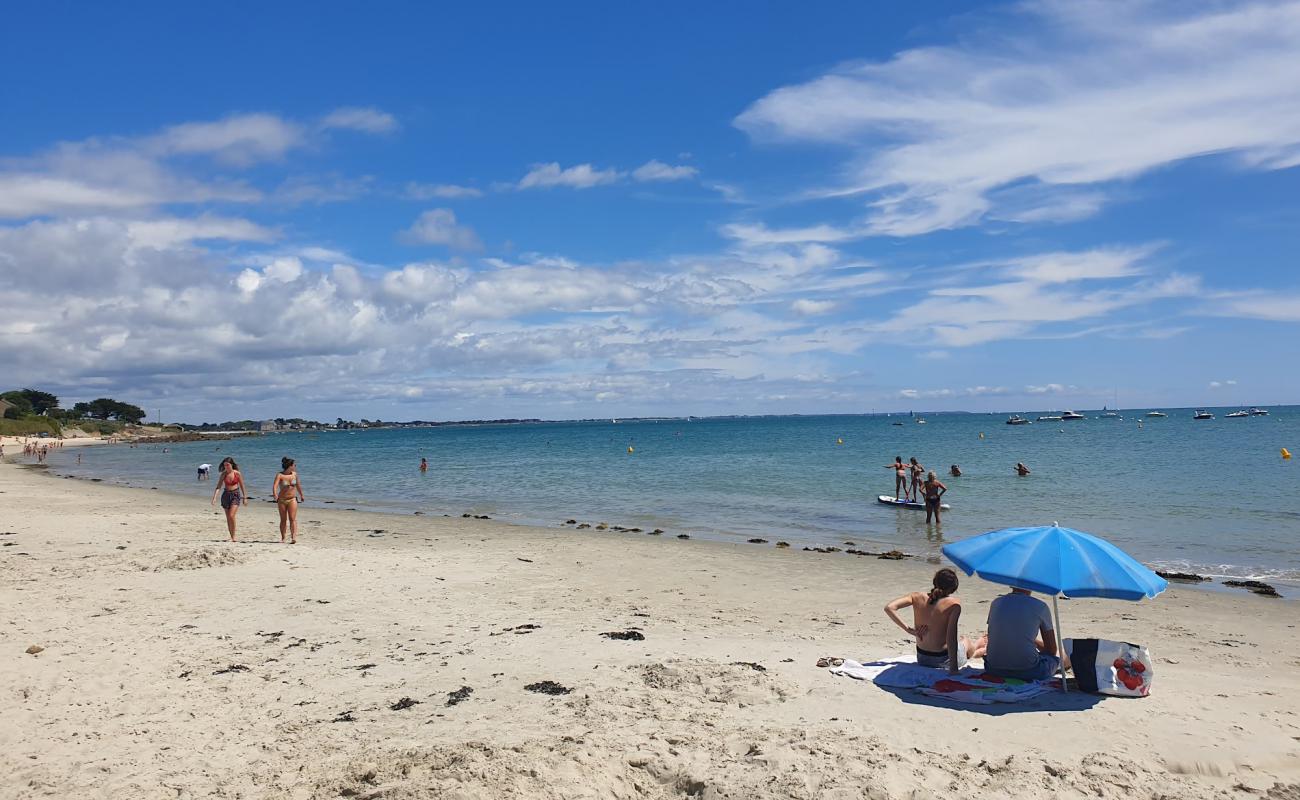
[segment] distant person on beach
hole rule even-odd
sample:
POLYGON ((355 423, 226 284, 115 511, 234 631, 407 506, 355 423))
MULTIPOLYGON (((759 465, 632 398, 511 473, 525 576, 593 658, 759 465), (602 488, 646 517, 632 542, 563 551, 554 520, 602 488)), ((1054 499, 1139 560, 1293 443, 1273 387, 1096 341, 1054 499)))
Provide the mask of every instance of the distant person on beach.
POLYGON ((285 541, 286 531, 290 534, 289 543, 296 544, 297 530, 297 504, 305 500, 302 490, 301 482, 297 473, 294 459, 285 456, 282 460, 282 470, 274 477, 272 494, 275 498, 279 512, 281 542, 285 541))
POLYGON ((209 478, 211 465, 207 463, 204 463, 197 466, 197 480, 201 481, 209 478))
POLYGON ((212 504, 216 503, 219 493, 221 500, 221 505, 225 513, 230 541, 236 542, 236 517, 240 506, 247 502, 248 496, 242 474, 233 458, 226 456, 219 465, 219 478, 212 497, 212 504))
POLYGON ((896 456, 895 462, 890 465, 886 465, 886 468, 895 470, 895 499, 900 500, 904 499, 908 483, 908 474, 906 465, 903 462, 901 456, 896 456))
POLYGON ((1029 590, 1013 587, 1011 591, 994 599, 989 608, 987 642, 984 646, 985 669, 999 676, 1027 680, 1045 680, 1055 672, 1060 664, 1057 654, 1057 642, 1049 608, 1043 601, 1032 596, 1029 590))
POLYGON ((1017 475, 1023 477, 1032 474, 1028 467, 1021 462, 1017 462, 1015 469, 1017 475))
POLYGON ((921 488, 924 481, 925 467, 919 463, 916 457, 911 457, 909 466, 910 476, 910 485, 909 500, 916 501, 921 495, 921 488))
POLYGON ((929 471, 926 481, 921 485, 924 495, 927 525, 931 520, 932 515, 935 523, 939 525, 940 519, 941 499, 943 495, 947 491, 947 487, 938 480, 935 472, 929 471))
POLYGON ((885 606, 884 611, 891 620, 916 640, 916 661, 923 666, 946 669, 952 674, 957 673, 975 653, 975 645, 965 637, 959 636, 958 625, 961 612, 960 600, 953 595, 958 587, 958 577, 954 570, 945 567, 935 573, 932 580, 932 588, 928 593, 914 592, 901 596, 885 606), (913 610, 914 626, 909 626, 900 619, 898 612, 910 606, 913 610))
POLYGON ((963 474, 958 464, 953 464, 950 468, 950 475, 953 477, 959 477, 963 474))
POLYGON ((428 471, 428 465, 427 458, 422 457, 420 463, 419 469, 422 473, 428 471))

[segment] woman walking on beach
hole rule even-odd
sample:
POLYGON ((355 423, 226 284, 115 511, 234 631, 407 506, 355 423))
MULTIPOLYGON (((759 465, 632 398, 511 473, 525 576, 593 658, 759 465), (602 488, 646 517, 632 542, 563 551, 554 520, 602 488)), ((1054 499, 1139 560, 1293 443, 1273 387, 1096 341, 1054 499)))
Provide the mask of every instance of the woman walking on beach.
POLYGON ((939 525, 940 521, 941 498, 948 488, 938 480, 935 471, 929 471, 926 481, 922 485, 924 496, 926 515, 926 523, 929 524, 932 516, 935 523, 939 525))
POLYGON ((290 534, 289 543, 296 545, 297 527, 297 504, 305 500, 302 490, 301 483, 297 473, 294 459, 285 456, 282 460, 282 470, 274 477, 272 494, 276 499, 280 520, 280 530, 281 542, 285 542, 286 532, 290 534))
POLYGON ((895 462, 890 465, 886 465, 886 468, 894 470, 896 478, 895 483, 895 500, 903 500, 907 489, 907 468, 900 456, 896 456, 895 462))
POLYGON ((219 493, 221 500, 221 505, 225 513, 230 541, 236 543, 236 517, 240 506, 247 501, 248 495, 244 482, 242 474, 233 458, 227 456, 220 464, 219 469, 220 477, 214 490, 211 503, 215 504, 219 493))
POLYGON ((938 668, 947 668, 950 674, 956 674, 969 658, 975 657, 976 649, 973 643, 958 634, 958 624, 961 612, 960 600, 953 595, 958 587, 958 577, 954 570, 945 567, 935 573, 932 580, 932 589, 927 593, 914 592, 901 596, 885 606, 885 614, 903 630, 916 639, 916 660, 919 665, 938 668), (900 619, 898 612, 910 606, 913 610, 914 626, 909 626, 900 619))

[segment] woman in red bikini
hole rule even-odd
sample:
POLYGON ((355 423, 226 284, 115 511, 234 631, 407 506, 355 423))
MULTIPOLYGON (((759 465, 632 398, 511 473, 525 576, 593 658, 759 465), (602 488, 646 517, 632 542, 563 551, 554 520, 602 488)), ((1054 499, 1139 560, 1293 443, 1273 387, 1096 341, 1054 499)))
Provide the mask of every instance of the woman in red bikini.
POLYGON ((247 501, 248 496, 242 474, 233 458, 227 457, 221 461, 219 468, 219 478, 212 497, 212 504, 216 504, 218 493, 221 498, 221 505, 224 510, 231 543, 236 541, 236 516, 240 506, 247 501))

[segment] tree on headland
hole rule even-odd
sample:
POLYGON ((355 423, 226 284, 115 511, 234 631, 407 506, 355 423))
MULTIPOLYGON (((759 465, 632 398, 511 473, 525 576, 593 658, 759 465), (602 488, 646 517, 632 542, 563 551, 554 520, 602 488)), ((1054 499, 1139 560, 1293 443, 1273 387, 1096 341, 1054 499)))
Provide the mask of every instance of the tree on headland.
POLYGON ((90 417, 94 419, 107 420, 111 418, 132 424, 137 424, 146 417, 146 412, 141 407, 107 398, 99 398, 88 403, 84 402, 75 404, 72 409, 72 416, 80 418, 90 417))
POLYGON ((53 394, 28 388, 18 390, 7 391, 0 395, 0 399, 3 399, 21 409, 23 413, 43 415, 58 409, 58 398, 53 394))

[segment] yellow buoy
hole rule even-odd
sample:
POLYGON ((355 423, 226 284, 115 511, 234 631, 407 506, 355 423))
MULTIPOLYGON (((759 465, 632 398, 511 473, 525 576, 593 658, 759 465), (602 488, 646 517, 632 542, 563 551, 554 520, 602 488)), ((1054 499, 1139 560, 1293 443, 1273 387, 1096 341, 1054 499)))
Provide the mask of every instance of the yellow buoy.
POLYGON ((634 453, 634 449, 632 446, 628 446, 627 449, 627 453, 630 454, 634 453))
POLYGON ((1291 454, 1289 450, 1285 448, 1281 448, 1281 457, 1285 460, 1291 460, 1291 454))
POLYGON ((843 439, 841 438, 837 438, 836 444, 839 445, 843 445, 844 443, 843 439))

